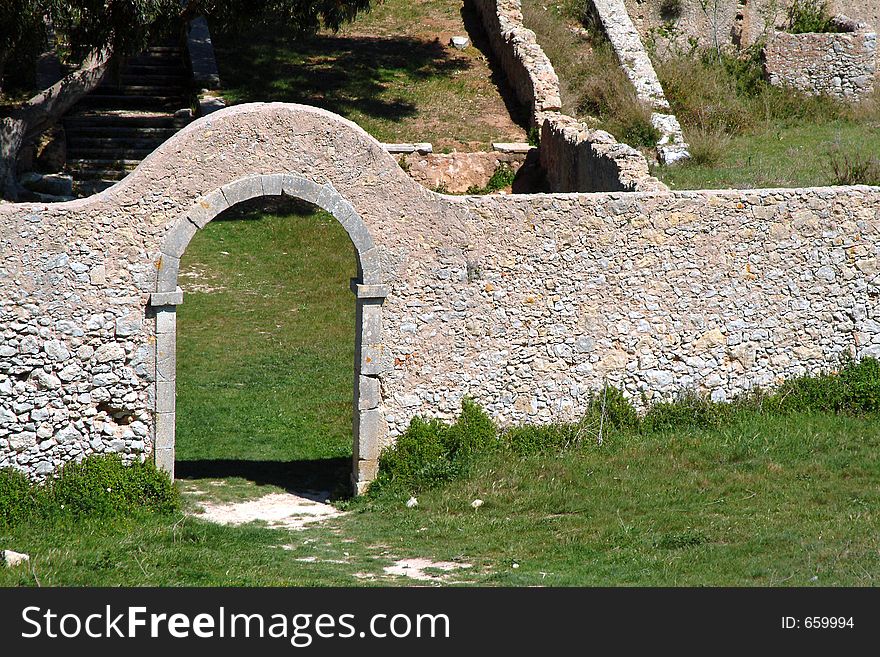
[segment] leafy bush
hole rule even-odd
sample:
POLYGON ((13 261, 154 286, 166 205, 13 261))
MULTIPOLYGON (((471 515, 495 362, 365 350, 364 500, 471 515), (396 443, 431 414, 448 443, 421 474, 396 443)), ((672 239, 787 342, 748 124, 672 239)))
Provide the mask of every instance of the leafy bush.
POLYGON ((708 397, 691 393, 684 393, 679 399, 673 402, 665 402, 652 405, 642 420, 640 429, 646 432, 665 431, 683 428, 709 428, 718 426, 728 418, 731 405, 712 402, 708 397))
POLYGON ((465 398, 462 404, 462 411, 457 422, 448 428, 443 438, 450 459, 468 459, 489 449, 497 444, 497 431, 494 423, 488 415, 472 400, 465 398))
POLYGON ((179 509, 178 493, 167 474, 156 469, 152 462, 125 465, 120 455, 92 455, 79 463, 69 462, 60 469, 56 477, 44 483, 34 483, 21 473, 10 469, 0 470, 0 526, 12 526, 31 519, 71 517, 75 519, 87 517, 118 517, 143 512, 165 513, 179 509))
POLYGON ((791 4, 786 11, 786 31, 794 34, 809 33, 838 32, 839 30, 831 17, 827 0, 793 0, 791 4))
POLYGON ((588 405, 585 416, 592 419, 595 426, 602 426, 605 434, 638 430, 641 422, 637 411, 631 403, 618 388, 606 385, 604 389, 593 396, 588 405))
POLYGON ((378 476, 370 488, 371 493, 389 489, 398 489, 413 492, 431 488, 457 477, 465 471, 471 459, 497 445, 497 434, 495 425, 485 412, 471 400, 465 399, 462 405, 462 411, 456 423, 448 426, 439 420, 424 420, 417 417, 412 420, 406 432, 398 438, 394 445, 380 453, 378 476))
POLYGON ((504 443, 511 451, 520 456, 527 456, 552 451, 561 451, 569 448, 577 444, 580 436, 577 425, 556 424, 543 426, 525 425, 508 429, 503 435, 504 443))
POLYGON ((177 494, 167 474, 156 469, 152 462, 138 463, 126 466, 119 455, 94 455, 79 462, 69 462, 62 467, 57 478, 48 482, 49 493, 55 505, 74 515, 108 516, 125 514, 141 509, 154 512, 166 512, 175 510, 178 506, 177 494))
POLYGON ((478 195, 487 194, 504 189, 512 185, 516 175, 514 169, 508 164, 503 162, 499 163, 485 187, 470 186, 467 190, 466 194, 478 195))
POLYGON ((31 518, 37 510, 38 502, 34 487, 25 474, 12 468, 2 468, 0 472, 0 527, 16 525, 31 518))
MULTIPOLYGON (((592 396, 581 421, 573 424, 529 425, 510 428, 499 434, 490 417, 471 400, 464 400, 461 414, 455 424, 447 425, 438 420, 413 419, 408 429, 393 446, 382 452, 379 462, 379 474, 370 489, 371 495, 386 492, 410 494, 437 486, 466 474, 470 465, 482 455, 499 448, 521 457, 552 451, 562 451, 581 446, 585 428, 589 428, 591 438, 597 436, 599 426, 603 427, 603 437, 610 439, 636 433, 645 434, 695 428, 718 429, 729 425, 738 415, 747 413, 771 416, 802 412, 820 412, 862 415, 880 412, 880 360, 866 357, 860 361, 845 362, 839 372, 792 379, 772 392, 756 390, 738 397, 731 402, 716 402, 695 393, 684 393, 677 401, 652 404, 642 418, 620 389, 609 386, 592 396)), ((729 458, 740 459, 752 447, 738 443, 732 445, 729 458)))

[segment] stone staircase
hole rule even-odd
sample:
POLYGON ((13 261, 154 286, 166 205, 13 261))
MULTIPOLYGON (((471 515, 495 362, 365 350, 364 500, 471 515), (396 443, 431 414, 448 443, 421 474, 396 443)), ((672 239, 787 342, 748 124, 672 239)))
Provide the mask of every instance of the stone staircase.
POLYGON ((187 65, 183 48, 169 45, 149 47, 144 53, 128 60, 116 76, 111 72, 97 89, 82 99, 64 119, 67 147, 67 171, 73 178, 75 196, 85 196, 100 192, 123 178, 156 148, 192 120, 191 74, 187 65))

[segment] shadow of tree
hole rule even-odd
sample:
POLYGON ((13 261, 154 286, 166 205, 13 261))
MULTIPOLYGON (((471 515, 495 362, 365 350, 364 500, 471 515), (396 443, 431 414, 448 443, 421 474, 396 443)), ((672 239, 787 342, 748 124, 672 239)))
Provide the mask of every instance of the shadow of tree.
POLYGON ((259 485, 270 485, 284 488, 287 492, 302 494, 311 491, 329 491, 331 499, 342 499, 350 496, 349 480, 352 464, 351 458, 342 457, 311 460, 279 461, 219 459, 215 460, 187 460, 177 461, 175 465, 175 478, 183 480, 218 479, 237 477, 245 479, 259 485))
POLYGON ((344 116, 357 112, 387 120, 399 120, 416 114, 416 104, 388 90, 393 86, 398 88, 433 77, 449 77, 470 67, 470 62, 454 57, 438 40, 430 41, 406 37, 390 38, 318 35, 301 38, 291 43, 288 39, 261 31, 235 35, 220 34, 215 37, 217 56, 225 89, 235 102, 278 101, 316 105, 344 116))

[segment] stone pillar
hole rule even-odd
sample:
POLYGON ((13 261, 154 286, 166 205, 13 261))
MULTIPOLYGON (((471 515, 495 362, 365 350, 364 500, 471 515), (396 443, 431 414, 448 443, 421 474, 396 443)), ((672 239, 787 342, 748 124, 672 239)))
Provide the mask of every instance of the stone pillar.
POLYGON ((387 287, 382 285, 363 285, 353 278, 351 288, 357 297, 353 428, 354 438, 352 483, 356 494, 361 494, 377 474, 379 451, 388 429, 382 404, 380 377, 388 368, 382 341, 382 305, 388 293, 387 287))
POLYGON ((154 308, 156 317, 156 335, 154 433, 154 457, 157 468, 168 472, 173 481, 174 475, 175 452, 176 354, 176 308, 182 301, 183 291, 178 287, 175 292, 163 292, 151 294, 150 305, 154 308))

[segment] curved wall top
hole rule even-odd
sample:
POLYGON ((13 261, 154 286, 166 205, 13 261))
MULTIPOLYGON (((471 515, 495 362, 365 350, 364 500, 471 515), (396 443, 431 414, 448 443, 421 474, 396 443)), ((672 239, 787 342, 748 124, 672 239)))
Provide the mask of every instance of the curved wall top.
POLYGON ((164 388, 158 386, 157 337, 163 335, 165 315, 153 295, 174 295, 169 265, 222 199, 285 192, 325 204, 348 229, 361 258, 366 346, 361 360, 363 421, 387 443, 417 414, 452 418, 464 395, 472 396, 502 423, 575 419, 606 379, 636 398, 668 398, 685 387, 722 399, 753 386, 832 366, 842 354, 879 355, 880 189, 867 187, 772 190, 449 197, 435 194, 414 183, 376 141, 351 122, 316 108, 272 103, 236 106, 199 119, 168 141, 119 184, 94 197, 61 204, 0 204, 0 464, 44 475, 61 462, 97 451, 117 451, 133 459, 154 453, 164 388))

